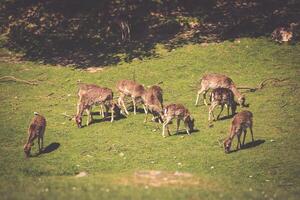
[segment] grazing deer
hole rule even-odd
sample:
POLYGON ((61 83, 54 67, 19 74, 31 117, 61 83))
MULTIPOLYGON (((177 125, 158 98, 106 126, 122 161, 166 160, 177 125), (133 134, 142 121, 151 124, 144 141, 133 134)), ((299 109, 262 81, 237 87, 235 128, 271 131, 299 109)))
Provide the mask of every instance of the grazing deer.
MULTIPOLYGON (((80 83, 77 85, 79 85, 79 89, 77 95, 78 93, 79 100, 80 102, 80 98, 90 90, 92 90, 94 88, 98 88, 99 86, 94 84, 90 84, 80 83)), ((105 117, 108 111, 107 105, 106 107, 105 105, 106 111, 105 113, 103 108, 104 104, 102 102, 100 105, 100 115, 103 117, 105 117)))
POLYGON ((236 149, 238 149, 237 150, 243 146, 244 146, 246 134, 247 133, 246 129, 249 128, 251 133, 252 138, 252 142, 254 142, 253 131, 252 132, 253 120, 253 114, 249 111, 244 110, 235 115, 235 116, 232 121, 229 137, 224 141, 224 145, 225 153, 229 153, 231 147, 232 141, 236 135, 238 140, 238 141, 236 149), (241 144, 240 138, 242 134, 244 132, 243 143, 241 144))
POLYGON ((188 110, 181 104, 170 104, 166 106, 163 111, 164 112, 163 115, 164 119, 162 136, 165 137, 165 129, 167 126, 168 135, 170 135, 170 131, 169 130, 168 125, 175 117, 177 120, 177 125, 176 134, 178 134, 179 124, 180 126, 180 120, 182 120, 183 121, 188 135, 194 130, 194 120, 188 110))
POLYGON ((144 108, 146 116, 144 122, 148 122, 147 121, 148 112, 151 112, 153 116, 153 121, 157 116, 160 123, 164 122, 162 120, 163 102, 163 92, 161 88, 159 86, 155 85, 147 89, 142 96, 143 101, 144 105, 144 108))
POLYGON ((142 94, 143 95, 145 91, 144 86, 134 81, 130 80, 121 80, 117 83, 116 88, 120 94, 118 101, 118 105, 121 106, 123 106, 124 109, 126 114, 129 115, 129 113, 126 107, 124 102, 124 98, 127 96, 131 97, 133 103, 134 113, 136 116, 136 101, 142 98, 142 94))
POLYGON ((221 110, 218 116, 217 115, 217 120, 218 120, 224 108, 224 104, 227 108, 227 114, 229 117, 229 108, 231 108, 232 113, 232 117, 235 113, 236 109, 236 103, 234 100, 234 95, 232 91, 230 89, 226 88, 217 88, 212 90, 210 98, 211 100, 211 104, 209 108, 209 115, 208 120, 211 121, 211 117, 212 115, 214 121, 215 119, 213 112, 216 106, 221 105, 221 110))
POLYGON ((294 36, 293 33, 298 25, 298 23, 292 23, 288 26, 290 27, 279 27, 274 30, 271 35, 272 39, 280 43, 284 42, 288 42, 292 40, 294 36))
POLYGON ((227 88, 230 89, 237 98, 238 100, 238 102, 242 107, 245 106, 245 97, 237 90, 236 86, 232 80, 232 79, 226 76, 225 75, 212 73, 213 74, 207 74, 202 77, 201 82, 201 89, 198 91, 195 105, 197 106, 198 104, 200 94, 204 93, 203 94, 203 99, 204 103, 206 106, 208 105, 206 101, 206 94, 209 89, 223 88, 227 88))
POLYGON ((24 146, 24 152, 27 159, 30 155, 31 148, 34 144, 33 142, 37 137, 38 139, 38 143, 39 153, 41 153, 43 149, 43 142, 44 134, 46 126, 46 119, 41 115, 36 112, 33 114, 35 115, 32 120, 29 126, 28 131, 28 138, 26 143, 24 146))
MULTIPOLYGON (((118 105, 113 102, 113 93, 111 89, 107 88, 103 88, 99 86, 91 84, 80 84, 78 94, 79 98, 77 106, 77 113, 75 119, 76 123, 79 128, 81 128, 82 118, 83 112, 86 111, 88 116, 87 123, 87 125, 89 125, 93 119, 92 120, 91 110, 94 105, 104 105, 107 109, 107 111, 109 107, 111 110, 111 121, 112 123, 114 119, 114 115, 115 111, 118 115, 119 113, 119 109, 118 105)), ((103 107, 102 109, 101 108, 103 114, 103 107)))

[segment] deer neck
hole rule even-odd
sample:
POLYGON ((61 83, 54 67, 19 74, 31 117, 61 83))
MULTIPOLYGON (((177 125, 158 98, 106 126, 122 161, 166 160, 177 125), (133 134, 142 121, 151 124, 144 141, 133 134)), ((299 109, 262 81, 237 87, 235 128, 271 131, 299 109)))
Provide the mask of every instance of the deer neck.
POLYGON ((230 88, 234 95, 235 96, 239 99, 243 96, 242 95, 237 89, 235 85, 232 85, 230 88))

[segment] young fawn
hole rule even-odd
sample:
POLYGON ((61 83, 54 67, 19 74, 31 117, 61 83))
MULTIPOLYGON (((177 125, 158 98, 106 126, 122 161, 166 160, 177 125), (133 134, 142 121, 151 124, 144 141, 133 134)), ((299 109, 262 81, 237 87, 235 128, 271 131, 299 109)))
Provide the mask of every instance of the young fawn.
MULTIPOLYGON (((120 109, 119 109, 118 105, 113 102, 113 93, 111 89, 102 87, 92 84, 80 84, 78 94, 79 98, 77 106, 77 113, 75 119, 76 123, 79 128, 81 128, 82 118, 83 112, 86 111, 88 116, 87 123, 88 126, 91 123, 93 119, 92 120, 91 110, 94 105, 98 105, 105 106, 106 110, 111 109, 111 122, 113 122, 114 118, 114 113, 120 114, 119 113, 120 109)), ((103 114, 103 108, 102 110, 101 108, 100 113, 102 112, 103 114)))
POLYGON ((206 94, 209 89, 223 88, 227 88, 231 90, 233 92, 234 96, 236 96, 238 100, 238 102, 241 106, 245 106, 245 97, 237 90, 236 86, 232 80, 232 79, 226 76, 225 75, 212 73, 213 74, 207 74, 202 77, 201 82, 201 89, 198 91, 195 105, 197 106, 198 104, 199 98, 201 93, 202 94, 203 92, 203 99, 204 103, 206 106, 208 105, 206 101, 206 94))
POLYGON ((136 101, 141 99, 145 91, 144 86, 134 81, 130 80, 121 80, 117 83, 116 88, 120 94, 118 101, 118 105, 123 106, 124 109, 126 114, 129 115, 129 113, 126 107, 124 102, 124 98, 127 96, 131 97, 133 103, 134 113, 135 115, 136 113, 136 101))
POLYGON ((212 115, 214 121, 215 119, 213 112, 216 106, 221 105, 221 110, 218 116, 217 115, 217 120, 218 120, 224 108, 224 104, 227 108, 227 114, 229 117, 229 108, 231 108, 232 113, 232 117, 235 113, 236 109, 236 103, 234 100, 234 95, 232 91, 230 89, 226 88, 217 88, 212 90, 210 98, 211 100, 211 104, 209 108, 209 115, 208 120, 211 121, 211 117, 212 115))
POLYGON ((229 153, 231 147, 232 141, 236 135, 237 137, 238 142, 236 148, 237 150, 243 146, 244 146, 247 130, 245 129, 249 128, 251 133, 252 138, 252 142, 254 142, 253 131, 252 132, 253 120, 253 114, 249 111, 244 110, 235 115, 235 116, 232 121, 229 137, 224 141, 224 145, 225 153, 229 153), (241 145, 241 143, 240 138, 243 133, 244 133, 243 141, 241 145))
POLYGON ((162 120, 163 102, 163 93, 162 89, 158 86, 154 85, 147 89, 142 96, 143 101, 144 105, 145 114, 146 114, 144 122, 148 122, 147 121, 148 112, 152 113, 153 117, 153 120, 157 117, 160 123, 164 122, 162 120))
POLYGON ((190 134, 194 129, 194 120, 191 115, 189 111, 181 104, 170 104, 166 106, 163 111, 164 111, 163 115, 164 119, 162 136, 165 137, 165 128, 167 128, 168 134, 170 137, 170 132, 168 126, 168 125, 175 117, 177 120, 177 125, 176 134, 178 134, 179 124, 180 126, 180 121, 181 119, 184 123, 186 130, 187 134, 190 135, 190 134))
POLYGON ((25 144, 23 149, 26 157, 27 159, 30 155, 31 147, 35 144, 33 143, 36 138, 38 139, 38 143, 39 153, 41 153, 43 149, 43 142, 44 134, 46 126, 46 118, 41 115, 35 112, 34 115, 34 116, 29 126, 28 131, 28 138, 26 144, 25 144))

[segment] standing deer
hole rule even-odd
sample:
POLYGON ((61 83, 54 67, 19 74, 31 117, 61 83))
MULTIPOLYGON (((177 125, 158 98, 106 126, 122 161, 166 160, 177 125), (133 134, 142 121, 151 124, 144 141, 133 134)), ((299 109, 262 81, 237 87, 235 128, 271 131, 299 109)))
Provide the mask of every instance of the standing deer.
POLYGON ((194 129, 194 120, 191 115, 189 111, 181 104, 170 104, 166 106, 163 111, 164 111, 163 115, 164 119, 162 136, 165 137, 165 128, 167 128, 168 134, 170 137, 170 132, 168 126, 168 125, 175 117, 177 120, 177 125, 176 134, 178 134, 179 124, 180 126, 180 121, 181 119, 184 123, 187 134, 190 135, 190 134, 194 129))
POLYGON ((201 89, 198 91, 195 105, 197 106, 198 104, 199 98, 201 93, 202 94, 203 92, 203 99, 204 103, 206 106, 208 105, 206 101, 206 94, 209 89, 223 88, 227 88, 231 90, 233 92, 234 96, 236 96, 238 100, 238 102, 242 107, 245 106, 245 97, 237 90, 236 86, 232 80, 232 79, 226 76, 225 75, 212 73, 213 74, 207 74, 202 77, 201 82, 201 89))
MULTIPOLYGON (((108 101, 109 100, 113 99, 113 94, 111 90, 111 94, 108 90, 108 93, 107 101, 99 102, 100 106, 100 114, 102 117, 106 117, 107 114, 110 107, 109 103, 111 103, 111 101, 108 101), (103 107, 105 107, 105 113, 103 107)), ((79 83, 79 89, 77 95, 78 93, 79 100, 80 102, 80 98, 90 90, 93 90, 95 88, 99 88, 99 86, 94 84, 91 84, 79 83)), ((112 102, 112 106, 116 109, 114 109, 118 114, 118 109, 119 107, 113 102, 112 102)))
POLYGON ((29 126, 28 131, 28 138, 26 143, 24 146, 24 152, 27 159, 30 155, 31 147, 35 144, 33 143, 36 138, 38 138, 38 143, 39 153, 41 153, 43 149, 43 142, 44 134, 46 126, 46 119, 41 115, 36 112, 33 114, 35 115, 32 120, 29 126))
MULTIPOLYGON (((119 113, 119 107, 113 101, 113 94, 112 90, 108 88, 104 88, 93 84, 80 84, 78 94, 79 98, 77 106, 77 113, 75 119, 76 123, 79 128, 81 128, 82 118, 83 112, 86 111, 88 116, 87 123, 88 126, 91 123, 93 119, 92 120, 91 110, 94 105, 98 105, 105 106, 108 111, 109 107, 111 110, 111 121, 112 123, 114 119, 114 115, 115 111, 118 115, 119 113)), ((102 112, 103 114, 103 108, 102 110, 101 108, 102 112)))
POLYGON ((147 89, 142 96, 143 101, 144 105, 145 114, 146 114, 144 122, 148 122, 147 121, 148 112, 151 112, 153 116, 153 121, 155 117, 157 117, 160 123, 164 122, 162 120, 163 102, 163 92, 161 88, 159 86, 155 85, 147 89))
POLYGON ((136 101, 141 99, 145 91, 144 86, 132 80, 121 80, 117 83, 116 88, 120 94, 118 101, 118 105, 123 106, 124 109, 126 114, 129 115, 129 113, 126 107, 124 102, 124 98, 127 96, 131 97, 133 103, 134 113, 136 116, 136 101))
POLYGON ((224 141, 224 145, 225 153, 229 153, 231 147, 232 141, 236 135, 238 140, 238 141, 236 149, 238 149, 237 150, 243 146, 244 146, 247 130, 245 129, 249 128, 251 133, 252 138, 252 142, 254 142, 253 131, 252 132, 253 120, 253 114, 249 111, 244 110, 235 115, 235 116, 232 121, 229 137, 224 141), (242 145, 240 139, 240 138, 242 134, 243 132, 244 134, 242 145))
POLYGON ((211 117, 212 115, 214 121, 215 119, 213 112, 216 106, 221 105, 221 110, 218 116, 217 115, 217 120, 218 120, 224 108, 224 104, 227 108, 227 114, 229 117, 229 108, 231 108, 232 113, 232 117, 235 113, 236 109, 236 102, 234 101, 234 97, 233 93, 230 89, 226 88, 217 88, 212 90, 210 98, 211 100, 211 104, 209 108, 209 115, 208 120, 211 121, 211 117))

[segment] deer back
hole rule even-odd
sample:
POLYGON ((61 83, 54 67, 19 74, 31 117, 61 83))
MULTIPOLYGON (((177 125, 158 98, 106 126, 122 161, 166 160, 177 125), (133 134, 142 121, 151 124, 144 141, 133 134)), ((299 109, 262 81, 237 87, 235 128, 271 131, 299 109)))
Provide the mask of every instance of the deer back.
POLYGON ((118 82, 116 87, 118 91, 128 96, 139 97, 141 97, 143 94, 145 90, 143 86, 140 84, 134 81, 130 80, 122 80, 118 82))
POLYGON ((203 86, 205 86, 205 88, 213 88, 211 89, 220 88, 229 88, 233 83, 232 79, 226 76, 226 75, 211 73, 213 74, 207 74, 202 77, 201 84, 203 86))

